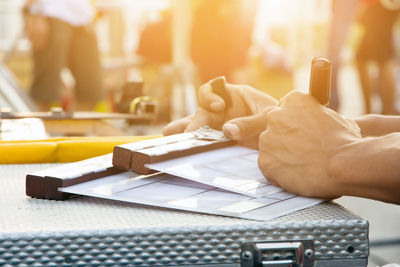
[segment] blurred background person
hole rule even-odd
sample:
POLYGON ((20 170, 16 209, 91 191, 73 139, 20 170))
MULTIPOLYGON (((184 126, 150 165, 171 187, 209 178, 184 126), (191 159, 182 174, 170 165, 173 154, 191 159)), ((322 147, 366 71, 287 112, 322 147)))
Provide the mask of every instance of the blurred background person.
POLYGON ((171 29, 172 17, 169 9, 163 11, 160 15, 160 19, 152 23, 147 24, 140 33, 140 37, 136 53, 141 56, 145 59, 146 63, 165 64, 170 64, 172 60, 171 49, 172 51, 172 43, 171 39, 172 35, 171 29))
POLYGON ((136 54, 142 57, 143 60, 140 72, 142 79, 146 81, 144 87, 146 94, 156 97, 164 100, 159 102, 159 121, 171 121, 172 106, 171 108, 172 80, 171 75, 173 72, 169 66, 172 64, 172 15, 169 8, 161 11, 160 11, 158 20, 148 23, 140 32, 136 54))
POLYGON ((192 59, 198 70, 200 78, 203 82, 207 81, 218 76, 225 75, 228 81, 232 80, 234 70, 246 64, 248 50, 252 43, 252 37, 254 22, 258 4, 258 0, 222 0, 214 1, 204 0, 199 2, 193 16, 193 21, 191 33, 191 53, 192 59))
POLYGON ((375 89, 377 83, 380 94, 383 114, 396 114, 395 102, 396 98, 396 84, 397 64, 395 58, 395 50, 393 42, 393 27, 398 17, 400 6, 397 6, 390 1, 368 0, 364 0, 358 23, 363 27, 363 35, 359 46, 356 52, 356 63, 359 74, 364 99, 365 113, 371 113, 371 97, 375 89), (372 62, 377 64, 378 70, 378 82, 374 81, 369 67, 372 62))
POLYGON ((99 53, 95 34, 92 23, 95 16, 95 10, 89 0, 28 0, 25 5, 24 12, 26 34, 31 42, 34 65, 32 83, 30 93, 33 98, 41 109, 46 110, 51 106, 61 104, 61 72, 66 66, 70 69, 75 81, 75 97, 78 109, 91 110, 104 99, 104 94, 99 53))

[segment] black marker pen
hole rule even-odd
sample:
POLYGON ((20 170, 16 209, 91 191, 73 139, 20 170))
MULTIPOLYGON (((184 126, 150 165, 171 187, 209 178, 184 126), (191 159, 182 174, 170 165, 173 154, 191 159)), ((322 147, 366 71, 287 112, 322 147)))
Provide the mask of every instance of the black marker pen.
POLYGON ((320 104, 325 105, 325 106, 329 104, 330 97, 331 83, 331 71, 332 67, 331 63, 327 58, 319 57, 312 60, 310 80, 309 94, 318 100, 320 104))

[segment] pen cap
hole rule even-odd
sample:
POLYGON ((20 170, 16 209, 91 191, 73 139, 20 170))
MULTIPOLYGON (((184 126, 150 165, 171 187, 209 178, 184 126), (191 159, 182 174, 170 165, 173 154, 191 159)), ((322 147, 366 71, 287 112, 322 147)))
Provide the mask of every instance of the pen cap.
POLYGON ((313 59, 311 69, 309 94, 310 94, 319 101, 320 104, 324 105, 328 105, 330 100, 331 80, 331 74, 332 66, 329 60, 325 58, 320 57, 313 59))

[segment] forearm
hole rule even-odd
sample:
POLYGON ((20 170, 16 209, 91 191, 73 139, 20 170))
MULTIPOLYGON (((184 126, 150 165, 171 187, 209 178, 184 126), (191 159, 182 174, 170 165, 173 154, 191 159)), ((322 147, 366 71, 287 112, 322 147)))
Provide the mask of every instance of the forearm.
POLYGON ((371 136, 380 136, 395 132, 400 132, 400 116, 391 116, 375 115, 371 114, 369 115, 361 116, 354 119, 360 128, 361 132, 364 137, 371 136))
POLYGON ((400 133, 393 133, 385 136, 365 138, 351 143, 343 147, 333 155, 328 168, 330 177, 336 181, 343 192, 337 192, 341 195, 348 195, 368 198, 400 204, 400 133))

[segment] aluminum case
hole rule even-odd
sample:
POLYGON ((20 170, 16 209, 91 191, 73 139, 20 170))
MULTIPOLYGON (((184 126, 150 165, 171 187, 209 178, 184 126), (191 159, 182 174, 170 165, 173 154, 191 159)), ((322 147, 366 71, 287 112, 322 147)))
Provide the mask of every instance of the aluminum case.
POLYGON ((87 197, 79 197, 64 201, 33 199, 25 196, 24 185, 26 173, 56 166, 56 164, 30 164, 25 165, 0 165, 0 206, 1 210, 0 229, 0 266, 198 266, 240 266, 242 243, 257 240, 300 240, 305 239, 313 241, 313 266, 366 266, 369 253, 368 236, 368 222, 333 202, 325 203, 309 208, 266 222, 256 222, 247 220, 164 209, 87 197))

